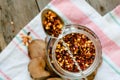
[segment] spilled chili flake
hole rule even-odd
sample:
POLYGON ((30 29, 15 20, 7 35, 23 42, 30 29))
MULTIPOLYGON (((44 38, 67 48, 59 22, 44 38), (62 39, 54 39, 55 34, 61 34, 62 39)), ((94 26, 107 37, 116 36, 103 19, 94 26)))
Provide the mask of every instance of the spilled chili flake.
POLYGON ((20 35, 22 39, 23 44, 26 46, 28 46, 31 41, 32 41, 32 37, 30 36, 30 32, 28 32, 27 35, 21 34, 20 35))

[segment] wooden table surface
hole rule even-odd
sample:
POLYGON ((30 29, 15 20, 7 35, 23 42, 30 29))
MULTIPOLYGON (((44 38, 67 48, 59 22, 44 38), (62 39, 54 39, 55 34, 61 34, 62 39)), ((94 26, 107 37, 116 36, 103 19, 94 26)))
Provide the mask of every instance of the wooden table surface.
MULTIPOLYGON (((30 21, 37 15, 44 6, 48 4, 51 0, 0 0, 0 52, 4 49, 17 33, 30 21)), ((120 0, 86 0, 89 4, 95 8, 101 15, 103 15, 108 12, 115 8, 116 6, 120 4, 120 0)))

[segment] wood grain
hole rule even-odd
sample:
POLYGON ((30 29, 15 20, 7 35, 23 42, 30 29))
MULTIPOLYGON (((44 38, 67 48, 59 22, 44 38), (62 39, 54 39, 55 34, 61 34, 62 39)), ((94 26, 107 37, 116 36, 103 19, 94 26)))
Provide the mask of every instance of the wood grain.
POLYGON ((95 8, 101 15, 104 15, 108 12, 112 10, 118 5, 120 4, 120 0, 86 0, 89 4, 95 8))
POLYGON ((6 43, 8 44, 13 38, 26 24, 34 17, 35 17, 38 12, 38 9, 34 0, 0 0, 0 4, 1 16, 0 21, 1 25, 0 23, 0 28, 1 30, 6 43))
POLYGON ((52 0, 36 0, 40 10, 41 10, 52 0))
POLYGON ((0 33, 0 51, 4 49, 6 46, 6 42, 5 41, 2 33, 0 33))
POLYGON ((1 25, 2 27, 1 23, 2 13, 1 6, 0 9, 0 51, 4 49, 6 46, 6 42, 5 42, 2 30, 2 29, 1 25))

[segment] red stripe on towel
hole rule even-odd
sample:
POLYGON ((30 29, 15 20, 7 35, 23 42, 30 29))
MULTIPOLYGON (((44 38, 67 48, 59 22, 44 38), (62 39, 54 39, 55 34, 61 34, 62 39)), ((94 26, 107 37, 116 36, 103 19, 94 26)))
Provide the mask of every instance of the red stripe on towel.
POLYGON ((20 42, 19 44, 17 43, 13 40, 12 42, 14 43, 19 50, 27 56, 29 57, 27 52, 24 51, 26 50, 24 50, 19 46, 20 42))
POLYGON ((42 38, 34 31, 34 30, 30 28, 30 26, 25 27, 35 36, 40 39, 42 38))
POLYGON ((120 4, 119 6, 115 8, 116 9, 112 11, 120 18, 120 4))
POLYGON ((99 26, 92 21, 87 15, 74 4, 69 0, 56 0, 51 3, 52 4, 64 14, 68 19, 74 23, 80 24, 82 25, 86 25, 95 32, 98 36, 100 38, 103 49, 103 50, 106 54, 106 55, 110 57, 112 61, 120 67, 119 58, 117 57, 120 57, 120 48, 115 42, 108 38, 107 34, 106 36, 105 34, 99 27, 99 26), (118 55, 113 55, 116 54, 118 55))
POLYGON ((0 69, 0 74, 2 74, 6 80, 11 80, 10 77, 9 77, 1 70, 0 69))

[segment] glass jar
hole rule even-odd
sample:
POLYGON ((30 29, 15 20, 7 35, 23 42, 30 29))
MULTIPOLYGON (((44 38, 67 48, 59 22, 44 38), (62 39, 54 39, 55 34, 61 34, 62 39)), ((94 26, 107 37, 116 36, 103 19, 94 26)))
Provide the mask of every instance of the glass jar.
POLYGON ((65 25, 65 29, 63 30, 62 34, 60 34, 58 38, 52 38, 48 36, 46 39, 47 43, 47 53, 46 51, 48 63, 49 64, 51 69, 65 80, 82 80, 87 79, 88 76, 92 74, 92 73, 96 71, 96 70, 99 66, 102 60, 102 54, 100 41, 99 39, 93 31, 88 28, 87 27, 75 24, 71 24, 69 25, 65 25))

